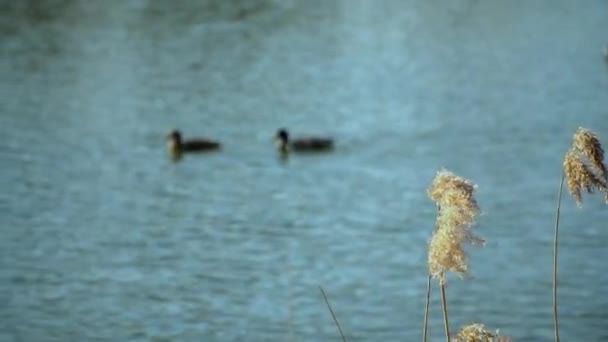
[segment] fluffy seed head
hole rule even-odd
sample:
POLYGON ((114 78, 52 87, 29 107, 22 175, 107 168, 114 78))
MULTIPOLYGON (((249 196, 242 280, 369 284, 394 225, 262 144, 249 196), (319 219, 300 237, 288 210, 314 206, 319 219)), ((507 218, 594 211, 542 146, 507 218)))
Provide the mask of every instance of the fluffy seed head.
POLYGON ((607 180, 607 171, 606 167, 603 163, 604 156, 604 152, 599 139, 596 134, 585 128, 579 127, 573 137, 572 148, 588 159, 589 162, 597 171, 599 179, 607 180))
POLYGON ((507 338, 499 336, 498 333, 493 333, 485 329, 484 325, 475 323, 467 326, 462 327, 458 333, 456 337, 456 342, 508 342, 511 340, 507 338))
POLYGON ((476 186, 469 181, 463 178, 457 176, 451 172, 446 170, 442 170, 436 173, 436 176, 427 191, 429 197, 437 203, 441 202, 444 196, 446 191, 456 190, 464 195, 472 196, 475 187, 476 186))
POLYGON ((468 268, 466 255, 463 247, 461 243, 461 239, 448 229, 439 229, 434 233, 429 245, 428 256, 428 265, 429 273, 433 278, 438 279, 440 283, 445 283, 445 274, 449 271, 453 272, 462 277, 466 273, 468 268))
POLYGON ((582 197, 582 189, 592 193, 594 188, 604 189, 603 184, 600 179, 595 176, 587 166, 576 155, 574 151, 571 150, 566 153, 563 164, 564 171, 567 183, 568 190, 575 200, 580 208, 583 202, 582 197))
POLYGON ((582 191, 584 190, 590 193, 596 189, 604 193, 604 199, 608 205, 608 176, 605 165, 603 164, 604 152, 597 136, 589 130, 580 127, 574 134, 571 149, 564 155, 563 169, 569 191, 575 200, 578 206, 582 206, 582 191))
POLYGON ((479 213, 479 208, 473 194, 475 185, 466 179, 459 177, 448 171, 443 170, 438 172, 427 191, 430 198, 438 205, 438 215, 436 221, 436 228, 430 243, 428 253, 428 262, 429 274, 443 283, 445 282, 445 273, 451 271, 462 277, 467 270, 467 261, 463 243, 483 244, 483 240, 474 236, 471 231, 472 224, 479 213))

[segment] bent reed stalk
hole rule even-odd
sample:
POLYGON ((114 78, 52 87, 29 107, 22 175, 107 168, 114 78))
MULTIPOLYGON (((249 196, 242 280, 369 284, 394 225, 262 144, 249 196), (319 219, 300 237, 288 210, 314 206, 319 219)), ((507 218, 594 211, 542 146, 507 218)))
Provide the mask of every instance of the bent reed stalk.
POLYGON ((333 310, 322 287, 319 284, 319 288, 321 293, 328 308, 336 326, 338 330, 343 341, 343 342, 347 342, 346 338, 339 323, 333 310))
POLYGON ((555 342, 559 342, 559 330, 557 296, 558 247, 558 236, 562 191, 565 179, 567 184, 568 190, 579 208, 583 205, 582 193, 583 189, 591 194, 596 189, 604 193, 604 200, 608 205, 608 171, 603 161, 604 157, 604 151, 597 135, 589 130, 581 127, 579 127, 573 135, 572 143, 570 149, 565 153, 562 165, 563 169, 558 195, 554 233, 553 283, 553 304, 554 326, 554 338, 555 342))

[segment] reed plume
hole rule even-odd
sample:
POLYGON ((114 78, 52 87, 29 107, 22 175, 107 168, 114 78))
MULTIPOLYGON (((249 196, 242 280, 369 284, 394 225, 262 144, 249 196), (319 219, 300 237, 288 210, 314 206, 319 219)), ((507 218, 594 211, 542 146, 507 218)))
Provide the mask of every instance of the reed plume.
POLYGON ((500 336, 498 332, 494 333, 487 330, 483 324, 474 323, 467 326, 462 327, 459 331, 456 337, 456 342, 508 342, 511 340, 506 337, 500 336))
MULTIPOLYGON (((481 244, 485 242, 471 233, 471 228, 479 212, 479 208, 473 195, 476 185, 465 179, 457 176, 447 170, 443 170, 438 172, 427 191, 429 197, 436 203, 438 211, 434 233, 429 244, 428 257, 428 264, 429 276, 438 280, 441 288, 442 302, 446 340, 450 341, 447 301, 445 291, 446 272, 453 272, 460 276, 464 275, 468 269, 466 256, 463 245, 466 243, 481 244)), ((426 318, 428 314, 428 299, 430 295, 430 287, 427 287, 427 304, 425 308, 425 322, 423 340, 426 339, 426 318)))
POLYGON ((464 243, 483 244, 483 240, 475 236, 470 229, 479 213, 479 207, 473 195, 475 187, 470 181, 457 176, 446 170, 438 171, 436 176, 428 190, 428 195, 437 205, 439 209, 436 221, 436 228, 429 245, 428 258, 428 265, 429 273, 434 279, 438 279, 441 284, 445 283, 445 274, 450 271, 462 277, 468 270, 466 255, 463 247, 464 243))
POLYGON ((592 193, 596 189, 604 193, 604 199, 608 204, 608 172, 603 162, 604 156, 604 151, 598 137, 592 132, 579 126, 573 137, 572 146, 565 155, 563 163, 563 168, 569 192, 575 200, 578 206, 582 207, 582 190, 592 193))
POLYGON ((580 208, 583 204, 582 191, 584 190, 591 194, 596 189, 604 193, 604 200, 608 205, 608 171, 603 161, 604 157, 604 151, 597 135, 585 128, 579 127, 573 136, 571 147, 565 154, 563 162, 563 170, 558 193, 554 234, 553 282, 553 305, 554 327, 554 338, 555 342, 559 342, 559 332, 557 300, 558 235, 562 193, 564 182, 565 180, 568 190, 580 208))
POLYGON ((596 134, 585 128, 579 127, 573 137, 573 148, 588 159, 592 166, 596 168, 604 180, 606 180, 607 172, 606 166, 603 164, 604 152, 600 141, 596 134))

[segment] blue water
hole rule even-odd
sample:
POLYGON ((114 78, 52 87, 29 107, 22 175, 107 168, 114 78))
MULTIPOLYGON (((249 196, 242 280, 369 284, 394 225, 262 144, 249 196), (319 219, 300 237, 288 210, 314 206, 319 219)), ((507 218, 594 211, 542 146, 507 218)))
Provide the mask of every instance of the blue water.
MULTIPOLYGON (((475 182, 482 214, 476 226, 478 234, 489 241, 484 249, 470 249, 470 273, 465 279, 449 278, 447 290, 451 329, 477 321, 518 341, 551 341, 553 336, 551 302, 552 230, 562 157, 577 126, 594 130, 608 147, 608 67, 600 53, 608 41, 608 1, 452 1, 210 1, 32 1, 3 2, 1 19, 0 196, 0 341, 336 341, 340 339, 317 286, 322 285, 350 341, 417 341, 421 336, 426 280, 426 246, 434 225, 435 208, 424 192, 437 171, 444 167, 475 182), (323 155, 294 155, 282 162, 271 144, 278 127, 287 126, 294 135, 313 133, 333 135, 337 143, 335 152, 323 155), (187 136, 207 136, 224 142, 223 152, 171 161, 165 152, 164 135, 175 126, 187 136)), ((568 197, 563 198, 559 290, 562 341, 608 341, 607 208, 598 194, 586 196, 582 210, 568 197)), ((443 331, 437 287, 433 290, 430 341, 442 340, 443 331)))

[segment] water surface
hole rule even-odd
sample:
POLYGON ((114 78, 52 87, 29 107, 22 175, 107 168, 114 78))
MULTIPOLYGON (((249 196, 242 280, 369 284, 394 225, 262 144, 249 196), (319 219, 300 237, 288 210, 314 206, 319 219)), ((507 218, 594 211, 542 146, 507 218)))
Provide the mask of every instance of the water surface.
MULTIPOLYGON (((434 1, 145 1, 44 1, 3 2, 0 132, 4 142, 0 147, 0 341, 130 340, 219 341, 325 341, 339 338, 317 287, 323 285, 350 341, 411 341, 420 340, 426 278, 426 246, 434 224, 435 208, 424 192, 437 170, 445 167, 479 184, 477 197, 483 212, 476 227, 488 246, 470 252, 470 275, 465 279, 449 278, 448 289, 451 328, 478 320, 518 341, 552 340, 551 292, 552 226, 562 156, 577 126, 592 128, 608 145, 608 68, 600 55, 608 30, 607 1, 458 1, 447 4, 434 1), (295 134, 331 134, 338 141, 335 153, 279 159, 272 146, 272 135, 283 125, 295 134), (171 162, 164 151, 164 134, 176 126, 187 136, 204 135, 224 141, 223 152, 171 162)), ((599 195, 587 197, 581 210, 567 197, 562 212, 560 283, 561 334, 564 341, 605 341, 608 337, 606 253, 608 212, 599 195)), ((443 331, 436 289, 431 310, 431 338, 440 341, 443 331)))

